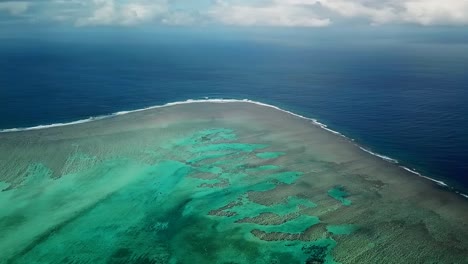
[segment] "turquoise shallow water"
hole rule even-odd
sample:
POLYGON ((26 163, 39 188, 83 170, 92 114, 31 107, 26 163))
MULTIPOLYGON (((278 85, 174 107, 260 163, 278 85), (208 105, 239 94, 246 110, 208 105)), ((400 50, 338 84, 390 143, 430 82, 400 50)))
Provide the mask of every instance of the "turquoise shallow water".
MULTIPOLYGON (((269 146, 262 144, 248 144, 237 142, 235 132, 228 129, 210 129, 200 131, 185 138, 175 140, 175 144, 163 147, 177 153, 178 160, 166 160, 163 155, 152 164, 129 158, 120 157, 96 162, 97 157, 88 155, 78 150, 68 157, 59 180, 51 180, 52 170, 41 163, 32 163, 25 172, 24 180, 16 189, 2 193, 0 197, 3 206, 21 201, 29 204, 25 207, 17 206, 22 210, 32 207, 44 207, 35 209, 47 210, 49 206, 64 206, 68 202, 76 206, 70 218, 36 236, 31 234, 30 244, 8 261, 18 263, 141 263, 209 263, 214 259, 218 262, 252 263, 293 262, 302 263, 314 257, 325 263, 335 263, 330 253, 337 242, 329 235, 313 241, 264 241, 252 232, 261 232, 266 236, 275 233, 299 234, 320 222, 319 217, 300 213, 305 208, 312 208, 318 206, 308 199, 295 196, 287 197, 283 202, 267 206, 250 201, 247 194, 251 192, 261 192, 273 189, 279 184, 293 184, 302 174, 275 165, 245 166, 257 156, 274 159, 280 155, 261 151, 269 146), (266 213, 274 214, 287 219, 281 224, 257 224, 242 220, 266 213), (62 199, 74 195, 76 199, 89 199, 94 201, 80 205, 62 199), (101 190, 91 191, 99 185, 106 185, 110 192, 106 193, 101 190), (221 247, 216 245, 221 234, 228 244, 221 247), (30 201, 31 195, 39 195, 38 200, 30 201), (259 172, 264 174, 259 177, 252 177, 259 172), (45 188, 41 194, 41 186, 45 188)), ((11 219, 8 228, 14 228, 22 222, 13 220, 15 213, 2 211, 3 216, 11 219)), ((29 225, 38 225, 38 218, 29 225)))
POLYGON ((432 263, 463 263, 468 255, 467 229, 464 223, 467 203, 461 197, 434 187, 430 181, 415 177, 398 167, 366 153, 350 142, 307 121, 267 107, 238 102, 229 104, 204 103, 166 107, 78 125, 0 135, 0 158, 8 162, 0 164, 1 179, 0 206, 0 263, 283 263, 399 263, 403 260, 408 263, 432 263))

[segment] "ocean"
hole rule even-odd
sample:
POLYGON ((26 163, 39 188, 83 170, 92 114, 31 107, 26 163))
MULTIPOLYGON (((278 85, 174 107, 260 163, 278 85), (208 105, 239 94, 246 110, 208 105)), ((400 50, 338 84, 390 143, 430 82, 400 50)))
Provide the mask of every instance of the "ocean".
POLYGON ((189 99, 220 98, 248 99, 274 105, 303 116, 313 118, 352 139, 367 149, 394 159, 405 166, 468 193, 468 117, 468 75, 466 69, 468 58, 468 44, 459 38, 445 41, 425 35, 416 37, 410 35, 380 34, 373 40, 373 34, 333 35, 298 32, 299 37, 286 34, 275 35, 250 33, 217 34, 125 32, 113 31, 105 33, 84 31, 75 34, 59 32, 39 33, 28 36, 3 38, 0 45, 0 129, 17 128, 68 122, 189 99))

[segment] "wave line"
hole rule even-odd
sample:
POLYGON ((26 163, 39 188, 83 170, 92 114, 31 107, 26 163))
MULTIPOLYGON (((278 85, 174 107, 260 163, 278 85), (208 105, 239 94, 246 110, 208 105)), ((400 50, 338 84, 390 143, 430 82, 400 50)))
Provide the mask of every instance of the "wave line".
MULTIPOLYGON (((179 105, 198 103, 237 103, 241 102, 255 104, 261 106, 267 107, 289 114, 296 117, 310 121, 314 124, 327 131, 347 139, 363 151, 379 158, 385 161, 395 164, 399 164, 398 160, 389 157, 381 154, 376 153, 355 143, 354 140, 337 131, 328 128, 327 125, 322 123, 315 119, 306 117, 301 115, 281 108, 276 106, 248 99, 212 99, 206 98, 204 99, 190 99, 183 101, 172 102, 161 105, 152 106, 134 110, 116 112, 108 115, 98 116, 66 123, 58 123, 47 125, 40 125, 31 127, 23 128, 0 129, 0 133, 19 132, 24 131, 44 129, 87 123, 112 117, 149 110, 179 105)), ((468 199, 468 195, 460 192, 456 190, 442 181, 425 176, 413 169, 400 165, 399 167, 413 174, 431 181, 439 185, 449 189, 462 196, 463 197, 468 199)))

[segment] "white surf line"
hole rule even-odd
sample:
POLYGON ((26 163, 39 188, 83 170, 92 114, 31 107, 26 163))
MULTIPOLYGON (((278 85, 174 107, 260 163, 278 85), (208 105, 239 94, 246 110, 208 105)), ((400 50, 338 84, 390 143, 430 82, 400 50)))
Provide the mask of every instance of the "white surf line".
MULTIPOLYGON (((25 128, 16 128, 0 130, 0 133, 16 132, 52 128, 85 123, 100 120, 106 118, 149 110, 179 105, 198 103, 237 103, 242 102, 249 103, 271 108, 291 115, 303 119, 313 122, 316 125, 327 131, 340 136, 349 140, 363 151, 367 152, 367 153, 380 158, 386 161, 394 164, 398 164, 398 161, 390 157, 373 152, 355 143, 354 140, 337 131, 330 129, 324 124, 315 119, 306 117, 273 105, 268 104, 247 99, 210 99, 205 97, 205 99, 189 99, 185 101, 170 102, 163 105, 159 105, 133 110, 116 112, 109 115, 104 115, 66 123, 59 123, 48 125, 42 125, 25 128)), ((441 186, 454 190, 455 189, 449 186, 444 182, 425 176, 416 171, 403 166, 398 166, 411 173, 436 183, 441 186)), ((456 191, 454 192, 468 199, 468 195, 456 191)))
POLYGON ((197 103, 234 103, 243 102, 250 103, 271 108, 284 112, 297 117, 311 121, 317 125, 330 132, 341 136, 346 137, 344 135, 337 131, 328 128, 326 125, 319 122, 315 119, 309 118, 280 108, 276 106, 247 99, 189 99, 185 101, 180 101, 167 103, 163 105, 159 105, 133 110, 116 112, 108 115, 99 116, 66 123, 56 123, 48 125, 40 125, 31 127, 21 128, 1 129, 0 133, 14 132, 23 131, 44 129, 85 123, 103 119, 106 118, 133 113, 154 109, 168 107, 178 105, 197 103))
POLYGON ((407 171, 417 175, 420 177, 427 179, 436 183, 441 186, 445 187, 449 187, 445 182, 433 179, 429 177, 425 176, 414 170, 408 168, 404 166, 399 166, 402 168, 407 171))
POLYGON ((91 117, 87 119, 84 119, 66 123, 56 123, 48 125, 40 125, 31 127, 23 128, 22 128, 0 129, 0 133, 17 132, 33 130, 47 129, 48 128, 59 127, 73 125, 85 123, 93 121, 100 120, 111 116, 99 116, 97 117, 91 117))
POLYGON ((50 128, 67 126, 86 123, 116 116, 124 115, 137 112, 154 109, 172 106, 177 105, 194 103, 209 102, 221 103, 226 102, 242 102, 245 100, 229 99, 199 99, 201 100, 193 99, 187 99, 189 100, 168 103, 161 105, 152 106, 144 108, 133 110, 125 111, 121 111, 106 115, 98 116, 65 123, 57 123, 46 125, 42 125, 34 126, 30 127, 20 128, 0 129, 0 133, 16 132, 34 130, 46 129, 50 128))
POLYGON ((369 150, 363 147, 358 145, 359 148, 364 151, 370 154, 378 157, 391 163, 398 164, 398 160, 391 158, 387 156, 376 153, 369 150))

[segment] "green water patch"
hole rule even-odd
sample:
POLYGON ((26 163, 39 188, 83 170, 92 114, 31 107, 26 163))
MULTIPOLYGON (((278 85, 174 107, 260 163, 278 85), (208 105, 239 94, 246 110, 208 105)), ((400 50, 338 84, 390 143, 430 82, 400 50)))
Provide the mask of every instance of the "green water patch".
MULTIPOLYGON (((184 232, 176 232, 172 238, 173 246, 175 253, 171 263, 266 263, 306 263, 306 260, 314 253, 306 249, 315 243, 319 246, 320 242, 280 241, 264 241, 260 240, 249 233, 244 236, 239 236, 240 230, 245 231, 242 227, 233 226, 229 229, 223 229, 221 232, 218 228, 212 229, 207 227, 218 226, 220 222, 218 219, 214 220, 198 218, 187 218, 191 225, 185 224, 184 232)), ((323 256, 324 264, 327 259, 328 250, 332 251, 333 245, 322 247, 326 254, 323 256)))
MULTIPOLYGON (((128 188, 132 182, 138 181, 142 173, 146 173, 148 168, 142 164, 136 163, 124 159, 107 161, 96 167, 81 172, 63 176, 55 180, 47 177, 51 170, 42 165, 34 164, 28 173, 35 172, 34 181, 27 180, 23 186, 0 193, 0 218, 9 218, 14 217, 22 220, 10 222, 9 226, 0 226, 1 238, 0 242, 0 250, 4 256, 15 255, 24 248, 35 247, 40 244, 48 245, 51 234, 50 230, 57 232, 88 213, 89 210, 117 191, 128 188), (20 236, 14 230, 21 230, 20 236), (41 178, 40 184, 35 182, 41 178)), ((120 215, 116 211, 103 218, 93 220, 102 223, 108 223, 107 219, 111 216, 112 221, 120 215)), ((85 224, 82 231, 86 229, 92 222, 85 224)), ((61 244, 52 243, 51 248, 61 244)), ((39 258, 34 253, 32 259, 39 258)), ((24 263, 37 263, 31 260, 24 263)), ((156 196, 160 192, 153 192, 156 196)), ((70 234, 65 233, 65 238, 70 234)), ((151 169, 147 172, 151 174, 151 169)), ((113 205, 119 207, 119 204, 113 205)))
POLYGON ((22 177, 24 180, 21 184, 21 186, 36 187, 41 184, 50 179, 53 174, 52 169, 51 171, 48 167, 41 163, 31 163, 27 168, 22 177))
POLYGON ((169 195, 174 189, 177 184, 181 181, 191 172, 191 168, 183 163, 175 161, 168 160, 154 166, 151 166, 145 171, 143 173, 154 176, 155 181, 153 183, 158 191, 159 195, 169 195))
POLYGON ((69 261, 75 263, 106 263, 107 259, 112 258, 112 253, 119 248, 125 248, 138 256, 144 256, 151 252, 155 252, 157 258, 165 255, 168 249, 159 240, 158 234, 162 233, 172 224, 168 213, 173 211, 173 206, 179 202, 177 197, 172 197, 171 193, 177 183, 183 179, 189 171, 184 165, 173 161, 166 161, 156 166, 143 168, 139 170, 133 170, 133 175, 137 180, 129 183, 120 189, 69 216, 72 221, 64 220, 67 225, 61 225, 50 234, 42 233, 47 239, 35 245, 29 251, 15 258, 15 263, 60 263, 69 261), (162 246, 162 252, 157 252, 158 246, 162 246), (67 250, 57 250, 58 245, 67 250))
POLYGON ((348 206, 349 206, 353 203, 348 199, 346 199, 349 195, 343 186, 336 186, 328 191, 328 195, 336 200, 340 201, 343 205, 348 206))
POLYGON ((10 186, 10 184, 5 182, 1 182, 0 180, 0 192, 7 190, 10 186))
POLYGON ((333 257, 332 252, 337 245, 336 241, 331 238, 324 238, 314 241, 280 241, 282 240, 274 241, 263 241, 259 242, 263 250, 270 250, 276 252, 280 252, 289 256, 290 258, 282 262, 278 262, 271 258, 265 262, 256 262, 259 263, 300 263, 313 264, 317 263, 322 264, 337 264, 333 257))
POLYGON ((327 231, 335 235, 349 235, 356 231, 357 229, 358 228, 354 225, 347 224, 345 225, 329 225, 326 227, 327 231))
MULTIPOLYGON (((265 144, 246 144, 239 142, 233 130, 217 128, 200 131, 172 141, 157 149, 153 143, 134 155, 115 155, 106 159, 82 152, 77 145, 68 156, 58 179, 51 178, 53 171, 42 163, 31 163, 23 174, 25 181, 20 187, 0 193, 0 222, 0 256, 6 256, 13 263, 227 263, 334 263, 331 252, 337 243, 331 238, 325 238, 314 241, 265 241, 251 233, 256 229, 268 235, 283 233, 297 236, 320 222, 319 217, 301 214, 302 209, 317 207, 310 199, 294 196, 285 197, 283 201, 266 206, 249 200, 248 193, 270 191, 282 184, 294 184, 304 173, 273 165, 253 165, 262 158, 286 155, 281 152, 272 152, 261 157, 257 151, 269 147, 265 144), (257 224, 239 220, 252 218, 269 213, 282 217, 283 222, 272 224, 257 224)), ((337 227, 330 226, 329 233, 338 235, 337 227)))
POLYGON ((283 152, 261 152, 256 154, 257 157, 263 159, 274 159, 284 155, 286 154, 283 152))

